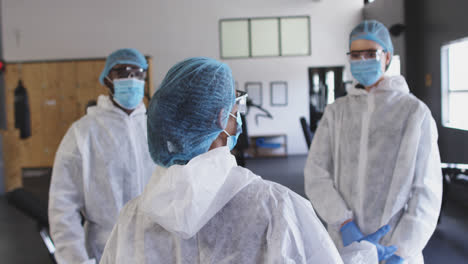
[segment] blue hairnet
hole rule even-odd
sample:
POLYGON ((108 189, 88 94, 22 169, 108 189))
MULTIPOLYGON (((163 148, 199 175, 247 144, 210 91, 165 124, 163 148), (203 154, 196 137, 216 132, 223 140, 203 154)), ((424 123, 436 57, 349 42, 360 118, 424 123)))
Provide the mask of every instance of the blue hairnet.
POLYGON ((364 39, 373 41, 379 44, 386 52, 390 52, 392 56, 394 51, 390 35, 388 29, 381 23, 375 20, 365 20, 355 27, 352 31, 350 35, 349 42, 349 46, 351 46, 352 41, 360 39, 364 39))
POLYGON ((168 167, 174 164, 184 165, 193 158, 208 151, 212 143, 227 125, 228 116, 235 102, 235 94, 231 69, 225 64, 210 58, 196 57, 187 59, 178 63, 170 69, 149 104, 147 124, 149 151, 154 162, 161 166, 168 167))
POLYGON ((146 70, 148 66, 147 62, 144 56, 136 49, 127 48, 125 49, 120 49, 110 54, 107 58, 105 66, 99 78, 100 83, 104 85, 104 78, 108 75, 110 70, 117 64, 128 64, 135 65, 142 68, 146 70))

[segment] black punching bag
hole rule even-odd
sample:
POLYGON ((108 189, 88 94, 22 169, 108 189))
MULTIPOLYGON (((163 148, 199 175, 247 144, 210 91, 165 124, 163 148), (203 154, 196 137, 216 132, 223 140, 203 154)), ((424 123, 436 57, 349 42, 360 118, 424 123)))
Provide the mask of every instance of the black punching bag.
POLYGON ((20 138, 25 139, 31 136, 31 127, 30 112, 28 96, 26 88, 23 85, 21 80, 19 80, 18 85, 14 91, 14 106, 15 124, 15 128, 20 129, 20 138))

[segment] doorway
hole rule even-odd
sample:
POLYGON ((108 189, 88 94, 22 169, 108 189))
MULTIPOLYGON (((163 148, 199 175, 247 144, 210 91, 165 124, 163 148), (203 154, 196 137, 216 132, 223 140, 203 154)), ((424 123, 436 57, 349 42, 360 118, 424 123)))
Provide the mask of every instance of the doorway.
POLYGON ((338 66, 334 67, 313 67, 309 68, 309 93, 310 123, 310 128, 312 132, 315 132, 319 121, 323 115, 326 105, 333 103, 335 99, 346 95, 346 90, 343 81, 343 76, 344 66, 338 66))

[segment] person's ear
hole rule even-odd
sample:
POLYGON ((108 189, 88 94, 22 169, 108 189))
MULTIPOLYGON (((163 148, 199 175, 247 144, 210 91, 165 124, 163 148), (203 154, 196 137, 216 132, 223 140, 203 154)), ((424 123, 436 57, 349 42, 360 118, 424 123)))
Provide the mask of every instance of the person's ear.
POLYGON ((223 121, 224 111, 226 110, 222 109, 221 109, 218 114, 217 119, 217 124, 220 129, 224 129, 223 123, 224 119, 223 121))
POLYGON ((391 56, 392 56, 390 52, 387 52, 386 55, 386 68, 388 69, 389 66, 391 61, 391 56))
MULTIPOLYGON (((227 137, 225 133, 221 132, 218 136, 212 143, 209 149, 210 150, 214 149, 214 148, 226 146, 227 142, 227 137)), ((221 109, 218 114, 216 123, 220 129, 224 129, 223 124, 224 109, 221 109)))
POLYGON ((114 93, 114 89, 113 85, 111 81, 110 82, 107 76, 103 81, 105 86, 110 90, 112 94, 114 93))

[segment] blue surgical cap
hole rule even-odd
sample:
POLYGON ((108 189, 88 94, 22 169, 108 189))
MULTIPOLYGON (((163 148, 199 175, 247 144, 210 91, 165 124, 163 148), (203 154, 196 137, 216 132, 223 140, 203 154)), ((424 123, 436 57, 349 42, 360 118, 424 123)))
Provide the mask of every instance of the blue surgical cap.
POLYGON ((388 29, 381 23, 375 20, 365 20, 355 27, 352 31, 350 35, 349 42, 349 47, 351 47, 351 43, 356 40, 360 39, 364 39, 373 41, 379 44, 386 52, 390 52, 392 56, 394 51, 390 35, 388 29))
POLYGON ((149 151, 154 162, 160 166, 167 167, 175 164, 184 165, 193 158, 208 151, 212 143, 227 125, 228 116, 235 102, 235 94, 231 69, 225 64, 210 58, 196 57, 187 59, 178 63, 170 69, 149 104, 147 124, 149 151))
POLYGON ((136 49, 127 48, 125 49, 120 49, 110 54, 107 58, 105 66, 99 78, 100 83, 104 85, 104 78, 108 75, 110 70, 117 64, 128 64, 135 65, 142 68, 146 70, 148 66, 147 62, 144 56, 136 49))

